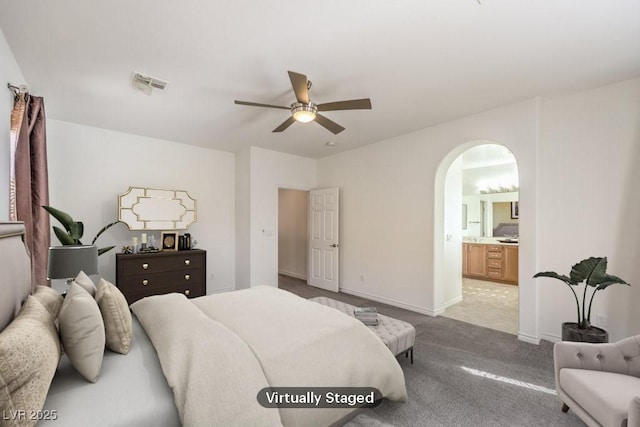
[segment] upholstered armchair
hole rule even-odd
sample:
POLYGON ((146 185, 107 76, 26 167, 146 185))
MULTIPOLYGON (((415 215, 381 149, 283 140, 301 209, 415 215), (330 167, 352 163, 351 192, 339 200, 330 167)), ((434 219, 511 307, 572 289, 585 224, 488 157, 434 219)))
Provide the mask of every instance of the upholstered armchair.
POLYGON ((595 344, 576 342, 557 342, 554 347, 554 357, 556 388, 558 395, 563 403, 562 411, 566 412, 570 409, 590 426, 640 427, 640 335, 621 340, 615 343, 595 344))

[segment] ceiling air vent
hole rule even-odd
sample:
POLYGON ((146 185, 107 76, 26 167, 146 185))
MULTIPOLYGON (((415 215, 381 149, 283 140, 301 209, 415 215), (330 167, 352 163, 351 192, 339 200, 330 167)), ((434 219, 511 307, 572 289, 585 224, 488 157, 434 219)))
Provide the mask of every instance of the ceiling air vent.
POLYGON ((164 90, 168 84, 168 82, 146 75, 133 71, 132 76, 132 85, 148 95, 151 95, 153 89, 164 90))

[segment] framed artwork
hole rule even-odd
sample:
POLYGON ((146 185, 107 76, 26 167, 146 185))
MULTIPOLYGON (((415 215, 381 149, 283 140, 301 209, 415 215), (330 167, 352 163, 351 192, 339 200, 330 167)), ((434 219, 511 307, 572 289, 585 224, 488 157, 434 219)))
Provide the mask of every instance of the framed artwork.
POLYGON ((161 234, 161 245, 160 250, 165 251, 178 251, 178 233, 175 231, 163 231, 161 234))
POLYGON ((515 201, 516 202, 511 202, 511 218, 514 219, 519 219, 519 202, 515 201))

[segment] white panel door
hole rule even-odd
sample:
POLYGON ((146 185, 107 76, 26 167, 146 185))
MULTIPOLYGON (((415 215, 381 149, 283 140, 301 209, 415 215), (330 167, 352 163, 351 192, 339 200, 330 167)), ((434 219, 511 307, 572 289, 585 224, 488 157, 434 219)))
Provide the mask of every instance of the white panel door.
POLYGON ((339 248, 338 243, 339 219, 339 188, 329 188, 325 189, 311 190, 309 198, 310 207, 309 263, 307 284, 335 292, 339 291, 338 274, 338 256, 339 248))

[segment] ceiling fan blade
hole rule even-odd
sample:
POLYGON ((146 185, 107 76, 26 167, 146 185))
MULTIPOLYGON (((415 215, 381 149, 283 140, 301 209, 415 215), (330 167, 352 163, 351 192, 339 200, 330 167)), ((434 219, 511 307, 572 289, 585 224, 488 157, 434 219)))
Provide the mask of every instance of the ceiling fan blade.
POLYGON ((367 99, 362 99, 341 101, 319 104, 317 107, 318 111, 324 111, 347 110, 368 109, 372 109, 370 98, 365 98, 367 99))
POLYGON ((281 132, 285 130, 295 122, 296 120, 291 116, 275 129, 271 132, 281 132))
POLYGON ((302 74, 297 73, 290 71, 288 71, 292 86, 296 96, 297 101, 300 103, 307 104, 309 103, 308 88, 308 81, 306 76, 302 74))
POLYGON ((290 110, 291 108, 290 107, 280 106, 275 105, 258 103, 242 101, 234 100, 235 104, 242 105, 254 106, 259 107, 275 108, 282 109, 290 110))
POLYGON ((345 128, 322 115, 318 114, 316 114, 315 119, 316 122, 330 131, 335 134, 337 134, 344 130, 345 130, 345 128))

